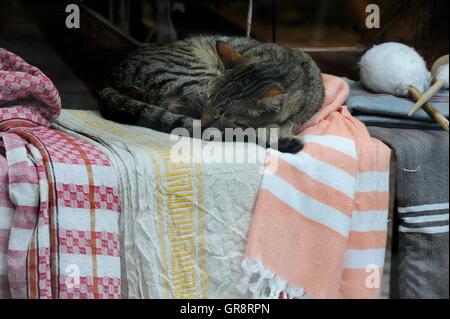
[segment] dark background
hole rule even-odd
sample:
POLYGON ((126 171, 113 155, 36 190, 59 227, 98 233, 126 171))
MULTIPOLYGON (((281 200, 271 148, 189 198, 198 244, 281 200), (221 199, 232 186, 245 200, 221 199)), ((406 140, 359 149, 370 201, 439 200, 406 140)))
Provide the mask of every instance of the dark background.
MULTIPOLYGON (((39 68, 51 78, 60 91, 64 108, 97 109, 95 92, 107 77, 114 65, 139 46, 157 41, 157 37, 152 32, 157 24, 156 0, 82 0, 81 29, 66 29, 65 24, 67 3, 81 3, 74 0, 0 0, 0 46, 17 54, 39 68)), ((323 71, 358 79, 357 61, 367 48, 376 43, 391 41, 402 42, 416 48, 424 57, 430 66, 437 57, 448 53, 448 35, 449 1, 445 0, 289 0, 254 0, 252 37, 265 41, 275 41, 281 44, 304 49, 311 54, 323 71), (377 3, 381 9, 381 29, 367 29, 364 22, 367 15, 365 8, 368 3, 377 3)), ((195 34, 217 33, 245 36, 248 5, 248 0, 172 0, 181 4, 181 8, 171 12, 170 16, 179 39, 195 34)))

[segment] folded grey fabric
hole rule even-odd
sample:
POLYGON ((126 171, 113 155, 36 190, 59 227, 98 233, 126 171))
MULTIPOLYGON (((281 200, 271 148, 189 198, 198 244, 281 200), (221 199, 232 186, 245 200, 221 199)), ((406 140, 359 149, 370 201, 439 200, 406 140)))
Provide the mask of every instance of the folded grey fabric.
POLYGON ((353 115, 361 121, 367 126, 376 126, 390 128, 420 129, 423 130, 442 130, 441 126, 436 122, 432 122, 416 120, 398 118, 390 117, 386 117, 378 115, 353 115))
MULTIPOLYGON (((374 93, 363 88, 359 82, 344 78, 350 87, 350 94, 346 104, 353 116, 359 119, 367 125, 374 125, 384 127, 417 128, 440 129, 440 127, 424 110, 420 109, 410 117, 406 115, 415 103, 410 99, 387 94, 380 94, 374 93), (422 122, 422 124, 417 123, 417 121, 422 122)), ((429 100, 433 106, 447 118, 449 117, 449 90, 441 90, 429 100)))
POLYGON ((397 208, 396 215, 399 219, 398 238, 398 285, 400 298, 449 298, 449 165, 449 138, 448 133, 441 131, 427 131, 404 129, 369 127, 370 134, 392 147, 395 152, 397 160, 397 174, 396 178, 397 188, 396 196, 397 208))

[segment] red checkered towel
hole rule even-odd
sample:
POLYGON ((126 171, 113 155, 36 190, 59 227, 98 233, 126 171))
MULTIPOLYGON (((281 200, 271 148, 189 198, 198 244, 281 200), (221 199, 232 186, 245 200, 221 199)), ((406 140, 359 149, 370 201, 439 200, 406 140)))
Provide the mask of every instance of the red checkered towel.
POLYGON ((82 140, 48 128, 52 120, 58 116, 61 108, 59 94, 52 82, 38 69, 30 65, 12 53, 0 48, 0 298, 120 298, 120 262, 118 230, 118 220, 120 208, 117 182, 115 172, 108 157, 92 145, 82 140))

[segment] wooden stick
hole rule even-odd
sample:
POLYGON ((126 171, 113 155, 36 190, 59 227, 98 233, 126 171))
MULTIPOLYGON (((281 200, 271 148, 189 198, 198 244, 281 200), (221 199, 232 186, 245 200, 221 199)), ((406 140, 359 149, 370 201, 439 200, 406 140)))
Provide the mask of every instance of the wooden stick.
MULTIPOLYGON (((449 132, 449 120, 448 120, 437 110, 434 107, 430 102, 426 102, 423 107, 423 108, 436 122, 440 124, 440 125, 445 131, 449 132)), ((411 86, 410 86, 408 90, 412 98, 416 101, 420 99, 421 95, 421 93, 415 88, 411 86)))
POLYGON ((420 97, 417 101, 415 105, 413 106, 408 114, 408 116, 412 116, 414 112, 415 112, 421 107, 437 92, 438 92, 445 82, 445 79, 438 79, 435 84, 431 87, 422 95, 420 97))

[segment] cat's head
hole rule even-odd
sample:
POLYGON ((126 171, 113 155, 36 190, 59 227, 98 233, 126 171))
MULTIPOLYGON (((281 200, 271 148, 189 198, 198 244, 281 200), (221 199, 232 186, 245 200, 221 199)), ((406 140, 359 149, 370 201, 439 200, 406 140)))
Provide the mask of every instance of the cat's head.
POLYGON ((218 67, 221 72, 219 76, 210 82, 208 92, 208 102, 204 109, 202 117, 202 127, 215 127, 220 129, 240 127, 254 127, 272 123, 286 102, 288 97, 278 80, 283 76, 277 68, 266 63, 263 64, 241 55, 225 42, 217 41, 216 46, 218 57, 218 67))

